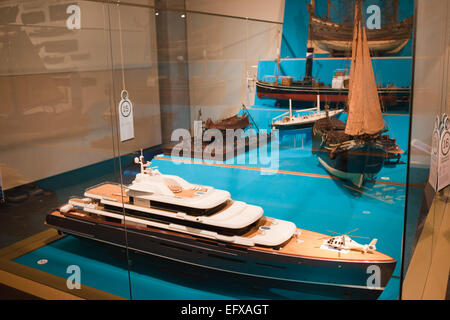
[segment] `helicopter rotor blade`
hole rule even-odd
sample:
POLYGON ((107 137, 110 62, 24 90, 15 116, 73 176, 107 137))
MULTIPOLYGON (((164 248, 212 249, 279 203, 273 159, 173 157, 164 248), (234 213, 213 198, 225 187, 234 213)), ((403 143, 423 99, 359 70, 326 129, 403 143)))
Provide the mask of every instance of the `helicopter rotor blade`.
MULTIPOLYGON (((332 233, 337 234, 342 236, 344 235, 348 235, 353 232, 357 231, 360 228, 357 228, 355 229, 343 234, 341 233, 336 232, 331 230, 328 230, 326 231, 332 233)), ((359 236, 351 236, 353 237, 360 238, 369 239, 371 238, 359 236)), ((329 238, 331 238, 330 236, 329 238)))
POLYGON ((342 235, 342 233, 335 232, 330 230, 327 230, 327 232, 334 233, 340 235, 342 235))
POLYGON ((360 228, 357 228, 344 234, 345 235, 347 235, 359 229, 360 228))
POLYGON ((357 238, 370 239, 369 237, 357 236, 353 236, 352 234, 351 238, 357 238))

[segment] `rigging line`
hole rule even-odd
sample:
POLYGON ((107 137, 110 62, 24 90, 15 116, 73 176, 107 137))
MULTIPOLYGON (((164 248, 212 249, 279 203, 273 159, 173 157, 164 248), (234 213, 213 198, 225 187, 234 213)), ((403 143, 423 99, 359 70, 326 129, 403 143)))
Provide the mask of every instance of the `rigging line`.
MULTIPOLYGON (((113 108, 114 103, 113 102, 111 96, 111 92, 108 94, 109 98, 109 108, 110 114, 111 114, 109 118, 111 126, 111 135, 112 141, 113 157, 114 161, 113 162, 113 166, 114 172, 117 172, 117 168, 115 156, 116 152, 116 142, 114 138, 115 134, 114 118, 113 118, 115 114, 113 108)), ((110 44, 111 46, 111 39, 110 39, 111 33, 108 34, 108 32, 106 26, 107 25, 106 18, 106 6, 104 2, 103 4, 103 11, 104 31, 106 35, 105 38, 110 40, 110 44)), ((110 54, 107 58, 107 64, 109 63, 109 59, 111 56, 111 70, 113 67, 112 58, 112 54, 110 54)), ((108 23, 109 21, 109 10, 108 12, 108 23)), ((112 82, 112 78, 111 76, 111 80, 112 82)))
POLYGON ((247 103, 249 106, 250 102, 250 86, 248 70, 248 41, 249 37, 248 26, 248 17, 246 17, 246 30, 245 49, 245 73, 247 88, 247 103))
MULTIPOLYGON (((440 47, 442 57, 446 57, 441 59, 440 64, 442 69, 441 84, 441 92, 440 107, 441 113, 445 112, 447 106, 446 105, 447 100, 443 92, 447 92, 445 87, 448 83, 449 79, 447 73, 449 61, 449 54, 445 52, 448 50, 446 32, 441 32, 440 47)), ((448 30, 448 14, 445 15, 443 20, 446 22, 443 22, 445 29, 443 30, 448 30)), ((446 13, 449 11, 445 10, 446 13)), ((442 26, 442 21, 441 24, 442 26)))
POLYGON ((344 21, 344 17, 343 16, 336 8, 330 0, 328 0, 328 4, 330 4, 333 9, 334 9, 337 14, 341 19, 343 21, 344 21))
POLYGON ((123 43, 122 34, 121 17, 120 8, 119 6, 118 13, 119 32, 120 48, 121 62, 122 80, 122 89, 125 90, 126 90, 125 81, 124 62, 123 55, 123 43))
MULTIPOLYGON (((132 289, 131 272, 130 268, 131 268, 129 247, 128 242, 128 235, 127 226, 124 218, 124 226, 125 236, 124 234, 126 256, 127 262, 127 267, 129 287, 129 292, 130 300, 134 299, 133 298, 132 289)), ((112 64, 112 70, 111 74, 112 76, 112 80, 113 92, 115 91, 114 80, 114 65, 113 61, 112 38, 111 15, 110 11, 110 7, 108 6, 108 24, 110 32, 110 38, 109 36, 110 44, 110 52, 112 64)), ((119 170, 119 181, 121 186, 123 186, 123 178, 122 173, 123 171, 121 161, 120 141, 118 129, 117 129, 115 137, 116 139, 117 150, 117 154, 119 170)), ((112 108, 116 111, 113 115, 115 119, 116 128, 120 127, 118 123, 117 108, 112 108)), ((121 188, 121 198, 123 203, 124 197, 123 188, 121 188)), ((124 205, 122 205, 123 215, 125 218, 125 210, 124 205)), ((119 27, 121 31, 120 20, 120 7, 119 9, 119 27)), ((124 85, 124 77, 122 79, 124 85)), ((123 70, 123 63, 122 65, 122 72, 123 70)), ((116 6, 119 7, 119 5, 116 6)))

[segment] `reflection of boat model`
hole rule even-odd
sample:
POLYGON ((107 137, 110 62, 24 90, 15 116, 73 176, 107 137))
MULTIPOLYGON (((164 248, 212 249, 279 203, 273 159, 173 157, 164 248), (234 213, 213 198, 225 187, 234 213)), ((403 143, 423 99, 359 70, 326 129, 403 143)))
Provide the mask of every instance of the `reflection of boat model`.
MULTIPOLYGON (((275 99, 280 102, 291 100, 296 101, 308 102, 313 103, 316 99, 317 94, 321 96, 321 100, 331 105, 340 105, 345 104, 348 99, 348 76, 344 70, 336 70, 331 85, 325 85, 324 83, 316 81, 312 76, 313 58, 313 48, 308 48, 304 80, 294 81, 289 77, 285 77, 280 85, 279 80, 269 81, 257 80, 256 85, 257 94, 258 98, 269 99, 275 99)), ((389 106, 408 103, 410 98, 410 87, 400 87, 388 86, 386 87, 377 87, 378 95, 382 105, 389 106)))
POLYGON ((162 174, 143 160, 142 155, 136 162, 141 163, 141 171, 131 185, 124 188, 112 183, 106 183, 87 189, 82 199, 72 198, 68 203, 46 217, 47 224, 65 233, 129 248, 134 250, 192 265, 262 279, 267 283, 272 280, 286 283, 314 285, 319 288, 342 290, 342 295, 350 293, 352 298, 376 298, 383 290, 393 272, 396 262, 393 258, 376 251, 365 252, 358 250, 340 251, 326 245, 328 237, 312 231, 297 229, 294 223, 272 218, 264 217, 262 208, 230 199, 230 193, 212 187, 193 185, 176 176, 162 174), (367 287, 367 266, 379 266, 381 280, 379 289, 367 287))
POLYGON ((384 134, 386 131, 377 94, 376 85, 365 30, 362 24, 361 0, 358 0, 355 9, 355 25, 350 78, 348 106, 349 112, 348 119, 345 125, 342 121, 327 118, 316 122, 313 128, 313 141, 314 149, 319 148, 319 161, 330 173, 338 177, 351 180, 356 186, 361 186, 364 180, 373 178, 382 168, 385 160, 391 158, 399 159, 402 152, 398 147, 395 140, 384 134))
POLYGON ((272 120, 272 129, 286 130, 291 129, 298 129, 312 127, 316 121, 329 117, 334 117, 338 115, 344 111, 343 109, 332 110, 328 110, 328 106, 325 106, 325 110, 323 111, 320 110, 320 99, 318 95, 317 100, 317 107, 315 108, 302 110, 302 112, 296 111, 296 115, 293 114, 292 107, 292 100, 290 100, 289 107, 289 111, 277 117, 272 120), (306 112, 311 112, 305 115, 304 113, 306 112))
MULTIPOLYGON (((308 5, 308 10, 310 15, 309 28, 309 40, 315 45, 321 49, 330 53, 335 56, 338 55, 345 55, 351 48, 353 29, 353 24, 345 22, 341 23, 332 22, 328 19, 321 19, 315 15, 315 1, 313 0, 308 5)), ((367 36, 369 49, 373 55, 387 55, 399 52, 407 43, 411 36, 413 21, 412 16, 401 21, 397 21, 398 5, 398 0, 392 0, 390 5, 393 7, 393 12, 388 22, 379 29, 375 29, 367 30, 367 36)))
POLYGON ((63 74, 49 74, 36 49, 25 32, 20 26, 12 25, 0 26, 0 72, 4 75, 0 76, 0 95, 2 99, 2 107, 0 113, 0 130, 3 138, 0 143, 4 147, 8 145, 15 145, 35 139, 47 138, 51 136, 58 136, 77 133, 86 131, 83 125, 87 121, 81 109, 73 107, 71 103, 74 99, 71 87, 71 81, 80 79, 78 74, 71 76, 63 74), (14 75, 21 70, 32 66, 34 72, 21 75, 14 75))

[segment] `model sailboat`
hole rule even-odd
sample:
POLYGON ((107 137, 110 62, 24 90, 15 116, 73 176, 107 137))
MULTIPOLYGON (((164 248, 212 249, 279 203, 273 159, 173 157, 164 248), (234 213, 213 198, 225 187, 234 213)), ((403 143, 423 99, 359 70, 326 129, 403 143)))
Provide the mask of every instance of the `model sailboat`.
POLYGON ((372 66, 366 33, 362 20, 361 0, 357 0, 355 8, 354 31, 352 47, 352 54, 348 101, 348 118, 345 125, 337 119, 325 119, 317 121, 313 129, 313 137, 315 144, 320 146, 319 151, 319 161, 330 173, 341 178, 350 179, 356 186, 361 186, 365 179, 372 179, 381 169, 386 158, 399 158, 402 152, 397 145, 394 139, 390 139, 388 135, 384 134, 387 130, 382 116, 374 73, 372 66))

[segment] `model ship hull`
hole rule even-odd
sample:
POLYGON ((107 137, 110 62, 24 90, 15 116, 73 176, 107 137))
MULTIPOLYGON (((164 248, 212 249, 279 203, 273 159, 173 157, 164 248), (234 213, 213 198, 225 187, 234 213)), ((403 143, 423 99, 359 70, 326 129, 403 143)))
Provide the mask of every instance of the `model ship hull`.
MULTIPOLYGON (((272 123, 272 129, 285 130, 289 130, 309 128, 313 127, 315 122, 326 117, 326 111, 319 111, 321 112, 316 112, 312 115, 307 115, 303 117, 302 116, 294 117, 290 120, 287 116, 288 121, 280 120, 272 123)), ((334 117, 340 114, 344 109, 340 109, 338 110, 332 110, 328 112, 329 117, 334 117)))
MULTIPOLYGON (((352 48, 353 24, 341 24, 321 19, 311 15, 309 31, 309 40, 323 50, 335 55, 344 55, 352 48)), ((394 54, 400 51, 408 42, 411 36, 413 21, 411 16, 398 23, 384 27, 380 29, 371 29, 367 30, 367 36, 369 49, 373 54, 384 55, 394 54)))
MULTIPOLYGON (((381 52, 384 54, 392 54, 396 53, 402 49, 408 42, 409 38, 406 40, 389 40, 373 41, 369 43, 370 50, 373 52, 381 52)), ((331 53, 335 56, 339 54, 339 53, 343 54, 351 45, 351 41, 323 40, 312 40, 313 44, 323 50, 331 53)))
POLYGON ((350 180, 356 185, 360 187, 364 180, 369 180, 374 178, 382 169, 386 158, 386 152, 377 142, 368 142, 360 146, 338 153, 333 156, 330 151, 324 148, 318 148, 320 151, 316 151, 319 161, 325 168, 328 171, 333 175, 340 178, 350 180))
POLYGON ((240 129, 244 130, 246 128, 250 125, 249 118, 250 117, 246 114, 240 116, 236 115, 229 118, 214 122, 212 120, 208 119, 205 124, 205 130, 212 129, 225 130, 230 129, 235 130, 240 129))
POLYGON ((273 124, 271 129, 286 130, 305 129, 313 127, 314 123, 315 122, 308 122, 304 123, 286 124, 273 124))
MULTIPOLYGON (((337 105, 346 103, 348 98, 348 88, 338 89, 327 87, 297 86, 293 85, 289 86, 285 86, 267 82, 257 81, 256 84, 257 96, 261 99, 274 99, 280 102, 289 100, 313 103, 317 100, 317 95, 320 95, 322 101, 326 101, 327 103, 337 105)), ((410 95, 410 88, 392 87, 393 88, 386 87, 384 88, 378 88, 379 99, 384 106, 391 106, 405 103, 409 103, 410 95)))
MULTIPOLYGON (((339 292, 338 297, 357 299, 374 299, 380 295, 391 276, 396 264, 395 260, 366 262, 363 255, 359 260, 350 261, 331 259, 319 259, 309 256, 302 257, 286 254, 275 254, 271 250, 257 249, 231 244, 226 244, 211 240, 176 232, 160 230, 156 228, 139 228, 127 225, 126 234, 122 224, 110 222, 102 222, 75 217, 69 217, 53 213, 47 216, 46 223, 62 232, 76 236, 106 243, 121 247, 127 247, 132 250, 198 267, 262 280, 266 283, 273 281, 293 285, 311 285, 322 290, 324 295, 328 292, 339 292), (372 289, 367 286, 367 268, 374 265, 381 269, 381 284, 379 289, 372 289)), ((306 241, 310 239, 320 241, 325 235, 308 231, 301 230, 306 241)))
MULTIPOLYGON (((380 140, 375 139, 367 141, 361 140, 353 140, 343 141, 341 145, 348 144, 348 147, 343 147, 340 151, 337 147, 340 143, 332 144, 328 144, 324 141, 327 134, 334 129, 326 130, 319 128, 320 123, 313 128, 313 149, 323 167, 333 175, 343 179, 347 179, 351 181, 357 186, 361 186, 364 180, 369 179, 373 179, 381 170, 385 162, 389 157, 383 144, 380 140)), ((342 123, 336 123, 332 126, 340 126, 336 131, 343 130, 346 124, 342 123)))

